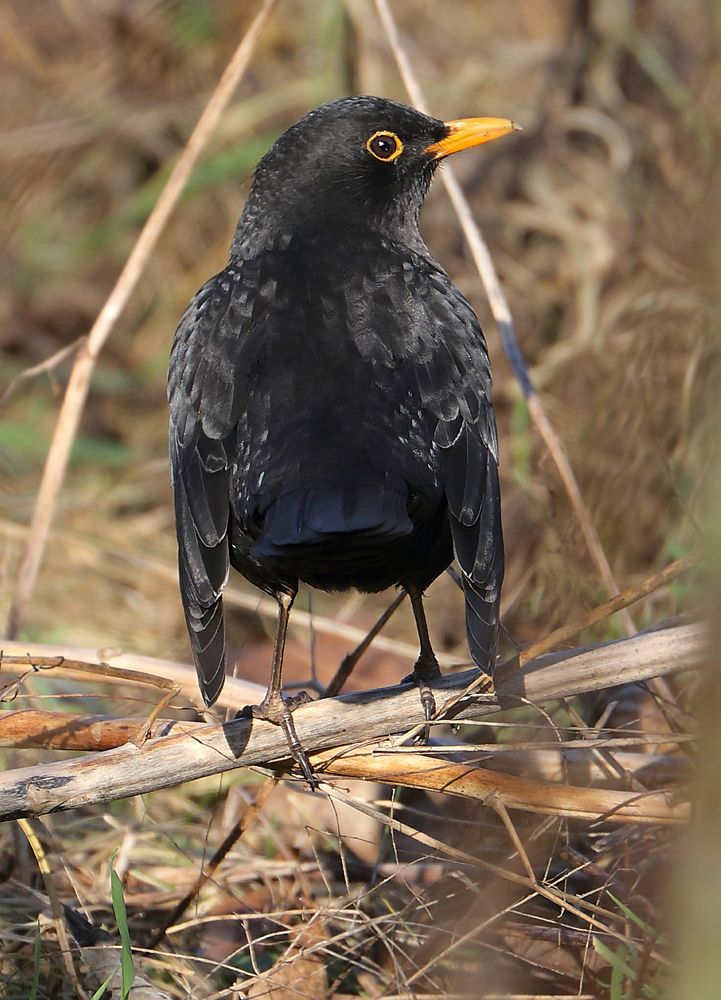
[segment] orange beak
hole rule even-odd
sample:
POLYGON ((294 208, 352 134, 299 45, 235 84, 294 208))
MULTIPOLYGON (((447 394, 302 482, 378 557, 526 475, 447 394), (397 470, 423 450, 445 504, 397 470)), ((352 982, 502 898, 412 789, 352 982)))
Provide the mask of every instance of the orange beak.
POLYGON ((448 121, 444 123, 449 130, 448 135, 441 140, 426 147, 424 152, 431 155, 435 159, 440 159, 464 149, 470 148, 501 137, 512 131, 520 131, 521 127, 509 119, 486 117, 480 117, 458 120, 448 121))

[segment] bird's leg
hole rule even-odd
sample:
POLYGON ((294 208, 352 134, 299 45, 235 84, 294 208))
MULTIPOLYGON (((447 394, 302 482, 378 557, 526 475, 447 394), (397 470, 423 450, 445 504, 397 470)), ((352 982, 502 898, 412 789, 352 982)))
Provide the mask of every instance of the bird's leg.
MULTIPOLYGON (((426 722, 430 722, 436 710, 435 698, 429 683, 441 677, 440 668, 432 647, 422 602, 422 590, 408 586, 407 590, 409 595, 419 637, 420 647, 420 654, 410 678, 417 684, 426 722)), ((423 739, 424 743, 428 741, 429 729, 428 725, 424 728, 423 739)))
POLYGON ((250 708, 252 716, 279 725, 284 732, 292 758, 301 770, 305 779, 314 791, 320 784, 311 767, 304 749, 298 737, 291 714, 294 709, 308 700, 308 696, 304 692, 294 698, 285 699, 282 694, 282 671, 285 642, 290 612, 296 594, 279 593, 276 598, 278 605, 278 615, 270 679, 266 693, 261 703, 250 708))

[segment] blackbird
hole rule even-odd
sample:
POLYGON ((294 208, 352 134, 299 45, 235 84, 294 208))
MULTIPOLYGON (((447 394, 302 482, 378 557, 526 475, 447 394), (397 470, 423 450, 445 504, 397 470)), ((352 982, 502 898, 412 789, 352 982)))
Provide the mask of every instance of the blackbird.
POLYGON ((208 706, 217 699, 225 678, 225 637, 222 596, 230 565, 279 604, 269 689, 253 715, 283 726, 294 758, 309 780, 314 780, 290 717, 293 701, 282 697, 281 678, 285 635, 299 580, 321 590, 375 592, 401 585, 410 594, 421 650, 412 675, 422 690, 427 718, 434 704, 428 683, 440 674, 423 612, 422 593, 456 558, 462 572, 469 648, 476 664, 489 671, 494 663, 503 562, 497 443, 487 346, 472 308, 428 250, 418 230, 420 209, 436 169, 444 156, 507 134, 517 126, 503 118, 480 118, 443 122, 399 103, 375 97, 353 97, 320 106, 288 129, 260 161, 233 241, 227 266, 202 287, 181 317, 169 363, 170 459, 178 541, 180 591, 202 695, 208 706))

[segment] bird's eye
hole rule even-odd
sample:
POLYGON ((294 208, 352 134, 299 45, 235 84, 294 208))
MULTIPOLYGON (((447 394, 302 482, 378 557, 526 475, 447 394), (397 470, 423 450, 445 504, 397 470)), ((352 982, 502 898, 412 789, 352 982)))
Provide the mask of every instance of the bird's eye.
POLYGON ((390 162, 396 159, 403 152, 403 144, 401 140, 395 133, 388 131, 376 131, 368 140, 366 144, 367 151, 375 158, 384 162, 390 162))

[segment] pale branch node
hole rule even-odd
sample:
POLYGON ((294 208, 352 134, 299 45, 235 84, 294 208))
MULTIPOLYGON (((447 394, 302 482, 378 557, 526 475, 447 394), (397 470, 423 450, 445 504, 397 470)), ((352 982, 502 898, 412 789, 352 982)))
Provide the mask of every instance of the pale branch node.
MULTIPOLYGON (((8 771, 0 779, 0 820, 42 814, 140 794, 240 767, 268 766, 281 770, 288 767, 286 738, 278 726, 244 718, 221 724, 210 724, 191 732, 178 732, 183 723, 163 723, 167 734, 138 746, 131 744, 79 758, 8 771)), ((706 654, 705 628, 699 624, 682 624, 583 649, 550 654, 528 663, 524 668, 509 662, 497 674, 494 694, 475 694, 457 703, 458 697, 477 677, 475 670, 445 677, 434 687, 438 706, 455 701, 452 719, 482 718, 519 705, 540 703, 701 666, 706 654)), ((371 742, 422 723, 422 708, 414 685, 403 685, 309 703, 294 714, 298 734, 309 754, 355 744, 355 752, 371 742)), ((635 793, 625 798, 639 810, 643 797, 635 793)), ((401 753, 386 762, 398 770, 401 753)))

